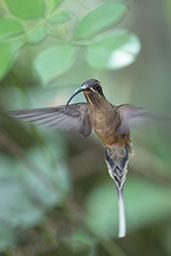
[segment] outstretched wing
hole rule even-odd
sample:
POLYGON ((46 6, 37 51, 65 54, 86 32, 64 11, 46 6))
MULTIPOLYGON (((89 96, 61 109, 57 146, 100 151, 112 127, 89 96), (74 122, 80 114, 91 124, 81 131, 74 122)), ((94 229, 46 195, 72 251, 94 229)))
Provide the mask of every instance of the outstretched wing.
POLYGON ((79 132, 83 135, 88 137, 91 133, 91 129, 92 129, 88 111, 88 107, 86 103, 78 103, 76 104, 70 104, 67 108, 63 105, 55 107, 40 108, 34 109, 19 110, 13 111, 8 111, 7 114, 12 117, 25 120, 25 121, 30 122, 37 124, 41 124, 58 130, 67 131, 72 131, 79 132))
POLYGON ((128 132, 130 127, 131 128, 136 127, 141 124, 144 125, 155 120, 156 121, 167 121, 171 120, 170 118, 165 117, 152 113, 151 112, 135 106, 127 104, 124 104, 117 107, 117 111, 119 112, 121 119, 121 124, 117 132, 119 134, 124 134, 128 132))

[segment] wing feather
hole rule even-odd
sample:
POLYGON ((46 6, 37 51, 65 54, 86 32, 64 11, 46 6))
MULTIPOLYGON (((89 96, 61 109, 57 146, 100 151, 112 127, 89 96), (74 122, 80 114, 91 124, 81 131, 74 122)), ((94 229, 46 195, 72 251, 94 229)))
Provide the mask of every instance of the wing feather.
POLYGON ((153 122, 156 121, 159 123, 164 123, 167 121, 171 122, 171 118, 170 118, 156 114, 141 108, 139 108, 135 106, 127 104, 123 104, 117 107, 117 111, 119 112, 121 119, 121 124, 117 132, 119 134, 124 134, 128 132, 129 132, 130 127, 131 129, 140 126, 144 126, 153 122))
POLYGON ((88 111, 88 107, 87 103, 78 103, 76 104, 70 104, 67 108, 63 105, 55 107, 42 108, 32 109, 20 110, 10 111, 6 112, 9 116, 29 122, 33 122, 32 123, 44 125, 58 130, 79 132, 83 135, 88 137, 91 133, 91 129, 92 129, 89 115, 88 111))

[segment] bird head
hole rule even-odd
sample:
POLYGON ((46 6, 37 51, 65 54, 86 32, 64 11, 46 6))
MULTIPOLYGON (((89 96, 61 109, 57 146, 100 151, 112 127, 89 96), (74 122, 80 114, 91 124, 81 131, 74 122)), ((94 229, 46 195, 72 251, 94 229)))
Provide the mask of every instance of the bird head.
POLYGON ((99 96, 99 97, 103 96, 104 97, 102 89, 101 84, 98 80, 92 79, 85 81, 81 86, 81 87, 75 90, 67 102, 65 106, 67 107, 70 102, 78 93, 82 92, 86 95, 87 94, 89 94, 95 97, 95 96, 99 96))

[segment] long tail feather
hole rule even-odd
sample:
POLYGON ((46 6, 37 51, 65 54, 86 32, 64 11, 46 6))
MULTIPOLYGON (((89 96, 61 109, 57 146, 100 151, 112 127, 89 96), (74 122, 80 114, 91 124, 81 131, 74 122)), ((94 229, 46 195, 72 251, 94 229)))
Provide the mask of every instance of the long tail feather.
POLYGON ((124 203, 123 199, 122 190, 118 190, 118 202, 119 218, 119 228, 118 237, 120 238, 125 237, 126 233, 126 225, 125 216, 124 203))

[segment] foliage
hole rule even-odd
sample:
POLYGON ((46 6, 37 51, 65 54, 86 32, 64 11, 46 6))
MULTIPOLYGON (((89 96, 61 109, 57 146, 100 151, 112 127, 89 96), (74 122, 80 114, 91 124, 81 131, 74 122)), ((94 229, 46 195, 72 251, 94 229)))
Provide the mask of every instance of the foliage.
MULTIPOLYGON (((170 152, 171 139, 170 132, 170 121, 157 123, 150 128, 146 127, 138 132, 133 132, 134 157, 131 157, 127 179, 124 190, 124 195, 128 233, 125 239, 117 239, 118 218, 117 195, 113 182, 109 176, 104 162, 102 146, 94 135, 86 139, 79 135, 53 131, 34 125, 22 123, 0 114, 0 253, 5 256, 36 255, 42 256, 65 255, 97 256, 152 255, 171 255, 170 239, 171 189, 170 161, 171 157, 170 152)), ((64 104, 73 90, 88 78, 97 78, 102 82, 105 95, 114 105, 127 102, 170 116, 170 57, 166 42, 169 42, 166 21, 169 17, 164 21, 160 5, 149 0, 140 1, 98 0, 77 1, 73 0, 2 0, 0 7, 0 110, 41 107, 64 104), (137 34, 140 36, 143 45, 141 53, 137 59, 141 47, 137 34), (150 15, 157 9, 157 15, 150 15), (128 31, 136 31, 135 35, 128 31), (135 65, 129 65, 136 60, 135 65)), ((75 100, 80 101, 84 98, 80 93, 75 100)), ((166 13, 170 13, 170 8, 166 6, 166 13)))
POLYGON ((115 69, 126 66, 134 61, 140 49, 140 44, 138 39, 135 35, 123 30, 114 32, 113 31, 114 26, 120 22, 127 12, 127 7, 125 3, 120 1, 108 1, 101 4, 78 19, 74 17, 75 15, 72 11, 67 9, 67 5, 60 5, 65 1, 46 1, 34 0, 30 1, 14 0, 6 0, 4 3, 4 9, 9 15, 0 20, 0 65, 4 67, 0 74, 0 79, 3 79, 11 67, 18 54, 29 45, 40 45, 40 50, 34 57, 31 62, 33 73, 36 73, 41 82, 46 84, 51 80, 65 72, 74 64, 75 60, 79 58, 78 53, 81 46, 87 51, 87 64, 96 69, 115 69), (49 37, 53 37, 55 40, 51 47, 46 48, 46 43, 49 37), (7 42, 11 43, 4 50, 4 45, 7 42), (118 58, 120 58, 122 63, 119 64, 118 58), (94 60, 98 54, 97 62, 94 60), (104 59, 104 54, 107 57, 104 59), (100 62, 104 64, 99 65, 100 62))

